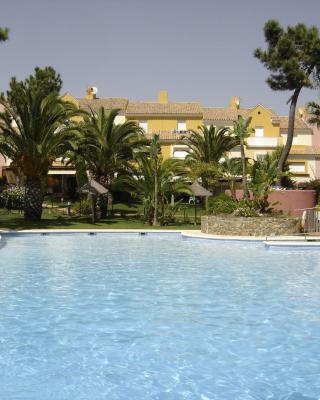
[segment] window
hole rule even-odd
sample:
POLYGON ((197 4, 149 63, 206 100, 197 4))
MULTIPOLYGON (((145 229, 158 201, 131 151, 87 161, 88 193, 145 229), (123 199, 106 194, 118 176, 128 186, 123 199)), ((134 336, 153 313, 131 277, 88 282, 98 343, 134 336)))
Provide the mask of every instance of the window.
POLYGON ((172 154, 173 158, 184 159, 189 154, 187 150, 188 150, 188 147, 184 146, 175 145, 172 150, 172 154))
POLYGON ((262 127, 256 127, 255 130, 255 136, 258 137, 263 137, 264 135, 264 128, 262 127))
POLYGON ((148 130, 148 121, 144 120, 140 120, 139 123, 139 127, 142 128, 146 133, 148 130))
POLYGON ((303 162, 294 162, 289 164, 289 170, 294 173, 305 173, 305 163, 303 162))
POLYGON ((178 120, 178 131, 186 131, 187 129, 186 125, 186 121, 184 120, 178 120))

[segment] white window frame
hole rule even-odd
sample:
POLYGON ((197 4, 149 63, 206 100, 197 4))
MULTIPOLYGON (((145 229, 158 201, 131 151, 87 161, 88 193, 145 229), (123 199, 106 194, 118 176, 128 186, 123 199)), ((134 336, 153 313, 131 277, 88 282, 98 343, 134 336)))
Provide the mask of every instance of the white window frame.
POLYGON ((180 131, 184 132, 187 131, 187 125, 186 120, 178 120, 177 123, 177 130, 180 131))
POLYGON ((256 127, 255 130, 255 137, 264 137, 264 128, 262 127, 256 127))
POLYGON ((148 121, 146 120, 139 120, 139 127, 143 129, 146 134, 148 131, 148 121))

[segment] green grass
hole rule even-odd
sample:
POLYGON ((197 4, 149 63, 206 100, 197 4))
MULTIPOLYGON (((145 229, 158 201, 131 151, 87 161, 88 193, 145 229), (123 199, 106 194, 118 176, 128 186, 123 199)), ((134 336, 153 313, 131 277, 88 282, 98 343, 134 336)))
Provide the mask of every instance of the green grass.
MULTIPOLYGON (((154 229, 154 227, 145 224, 135 216, 111 217, 105 220, 101 220, 94 224, 91 223, 91 217, 83 216, 84 217, 73 216, 69 217, 54 209, 47 208, 49 209, 44 209, 42 220, 35 222, 29 221, 25 221, 22 214, 16 211, 8 212, 2 209, 0 211, 0 230, 14 230, 37 229, 154 229)), ((195 226, 192 218, 192 223, 173 224, 168 226, 156 227, 156 229, 176 229, 183 230, 200 229, 200 225, 195 226)))

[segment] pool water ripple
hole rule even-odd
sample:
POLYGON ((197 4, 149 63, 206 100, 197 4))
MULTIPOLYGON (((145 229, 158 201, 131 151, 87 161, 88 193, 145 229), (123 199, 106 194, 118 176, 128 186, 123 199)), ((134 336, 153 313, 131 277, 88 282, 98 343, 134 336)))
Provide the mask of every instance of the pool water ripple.
POLYGON ((0 273, 0 399, 47 400, 153 399, 166 400, 192 399, 209 400, 315 400, 320 398, 320 254, 316 251, 266 250, 262 244, 183 240, 179 235, 85 235, 50 235, 44 236, 16 236, 7 238, 6 245, 1 248, 0 273))

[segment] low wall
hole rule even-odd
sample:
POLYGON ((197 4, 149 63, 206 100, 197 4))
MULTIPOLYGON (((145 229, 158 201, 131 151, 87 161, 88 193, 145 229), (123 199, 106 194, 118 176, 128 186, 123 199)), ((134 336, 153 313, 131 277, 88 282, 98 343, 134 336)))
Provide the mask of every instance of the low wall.
POLYGON ((282 217, 250 217, 218 216, 203 216, 201 219, 201 232, 206 233, 220 235, 249 236, 262 236, 285 235, 292 234, 300 232, 300 218, 296 218, 290 217, 286 218, 282 217))
MULTIPOLYGON (((275 190, 269 194, 268 200, 274 210, 281 211, 286 214, 289 214, 293 216, 302 217, 303 209, 310 208, 314 208, 316 204, 316 190, 275 190)), ((236 190, 236 195, 239 200, 243 197, 243 190, 236 190)), ((226 190, 225 193, 230 195, 230 190, 226 190)))

